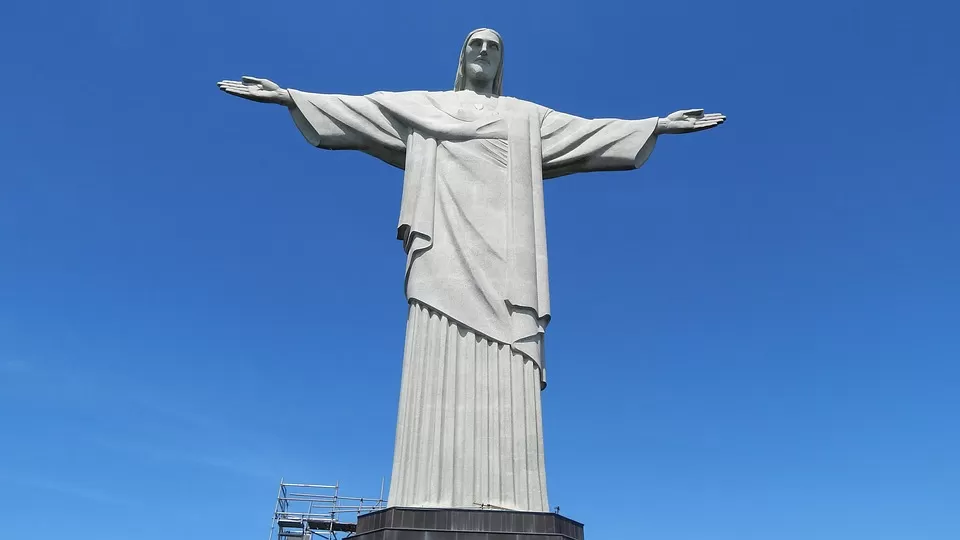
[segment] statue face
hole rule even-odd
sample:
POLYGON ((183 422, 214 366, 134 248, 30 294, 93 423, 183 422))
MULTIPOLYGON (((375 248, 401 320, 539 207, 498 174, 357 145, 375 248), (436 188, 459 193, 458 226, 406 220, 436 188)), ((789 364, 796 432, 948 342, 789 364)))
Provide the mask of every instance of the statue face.
POLYGON ((499 69, 501 60, 501 44, 496 34, 487 30, 483 30, 470 36, 464 52, 465 76, 470 79, 480 82, 493 81, 499 69))

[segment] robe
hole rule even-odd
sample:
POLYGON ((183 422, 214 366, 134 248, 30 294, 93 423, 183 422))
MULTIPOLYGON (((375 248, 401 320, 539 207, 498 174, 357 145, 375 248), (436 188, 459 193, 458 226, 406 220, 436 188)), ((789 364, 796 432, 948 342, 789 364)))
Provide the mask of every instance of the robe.
POLYGON ((291 90, 293 120, 308 141, 319 148, 360 150, 405 171, 397 236, 406 251, 405 293, 410 305, 389 505, 419 507, 491 507, 547 512, 539 389, 546 387, 544 333, 550 319, 545 221, 542 180, 578 172, 632 169, 641 166, 653 150, 657 120, 583 119, 511 97, 488 97, 480 109, 461 101, 462 92, 379 92, 365 96, 314 94, 291 90))

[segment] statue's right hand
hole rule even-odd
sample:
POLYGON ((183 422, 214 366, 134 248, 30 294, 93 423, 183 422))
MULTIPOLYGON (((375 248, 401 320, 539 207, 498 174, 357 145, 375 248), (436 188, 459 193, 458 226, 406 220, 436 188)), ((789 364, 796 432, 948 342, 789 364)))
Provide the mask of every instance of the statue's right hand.
POLYGON ((254 101, 266 103, 273 103, 288 106, 292 104, 292 99, 289 93, 286 89, 281 88, 275 83, 267 79, 245 76, 239 81, 224 80, 217 83, 218 87, 229 94, 254 101))

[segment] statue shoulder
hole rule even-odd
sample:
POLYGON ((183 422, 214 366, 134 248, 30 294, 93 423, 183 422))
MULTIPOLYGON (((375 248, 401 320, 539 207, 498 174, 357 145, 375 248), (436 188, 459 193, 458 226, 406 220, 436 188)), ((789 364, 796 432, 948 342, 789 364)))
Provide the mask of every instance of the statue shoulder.
POLYGON ((446 94, 450 94, 452 98, 452 92, 439 92, 419 90, 410 90, 408 91, 379 91, 369 95, 373 100, 382 104, 401 104, 422 106, 431 104, 438 101, 442 101, 446 94))
POLYGON ((411 110, 411 106, 415 109, 429 104, 431 100, 430 97, 431 92, 414 90, 415 91, 379 91, 366 95, 367 98, 384 107, 395 110, 411 110))
POLYGON ((535 103, 519 98, 514 97, 510 96, 501 96, 500 99, 510 103, 515 107, 534 108, 539 108, 540 106, 535 103))
POLYGON ((546 114, 552 110, 551 109, 530 101, 508 96, 502 96, 500 98, 509 109, 529 116, 538 118, 541 123, 546 114))
POLYGON ((409 90, 405 91, 376 91, 369 95, 372 97, 382 97, 394 99, 425 99, 429 94, 434 94, 437 92, 433 92, 418 90, 409 90))

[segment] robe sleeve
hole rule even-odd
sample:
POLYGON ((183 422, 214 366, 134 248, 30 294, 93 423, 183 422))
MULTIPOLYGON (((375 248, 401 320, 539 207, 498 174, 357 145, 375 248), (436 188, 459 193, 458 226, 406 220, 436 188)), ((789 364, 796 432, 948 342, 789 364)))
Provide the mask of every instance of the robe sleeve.
POLYGON ((310 144, 323 149, 344 150, 359 150, 378 158, 387 163, 402 169, 405 161, 406 139, 409 130, 400 120, 368 96, 356 96, 308 93, 289 89, 294 105, 289 109, 296 125, 310 144))
POLYGON ((544 178, 552 178, 580 172, 626 170, 640 167, 650 155, 656 142, 655 130, 658 118, 637 120, 605 119, 586 119, 548 109, 541 119, 542 169, 544 178))

